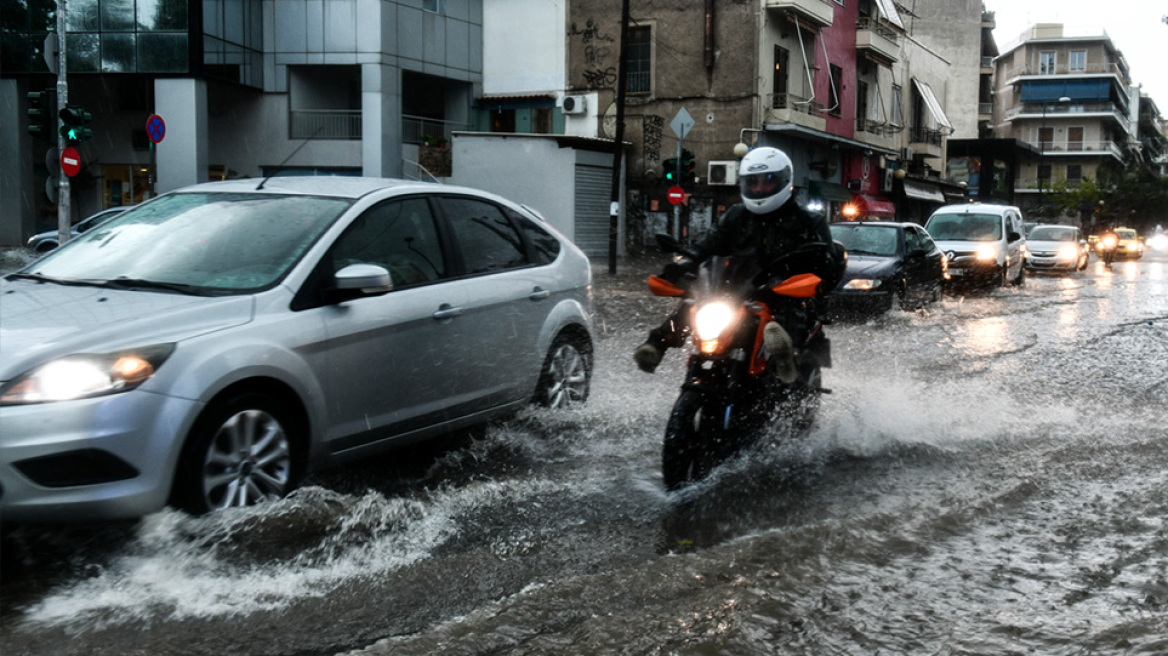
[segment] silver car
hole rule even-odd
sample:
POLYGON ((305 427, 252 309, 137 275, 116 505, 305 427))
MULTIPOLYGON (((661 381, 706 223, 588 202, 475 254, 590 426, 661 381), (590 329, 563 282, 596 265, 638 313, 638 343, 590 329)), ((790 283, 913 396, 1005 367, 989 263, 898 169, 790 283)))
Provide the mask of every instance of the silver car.
MULTIPOLYGON (((125 211, 128 206, 112 207, 98 212, 71 226, 70 231, 70 239, 75 238, 79 235, 93 228, 125 211)), ((26 242, 26 248, 35 253, 45 253, 58 247, 59 237, 59 230, 54 229, 35 234, 26 242)))
POLYGON ((132 518, 172 505, 196 514, 283 497, 307 472, 495 418, 533 401, 556 407, 586 400, 592 371, 592 273, 587 257, 531 210, 480 190, 395 180, 335 177, 279 178, 199 184, 145 202, 0 280, 0 519, 19 522, 132 518))
POLYGON ((1067 225, 1050 224, 1034 226, 1028 238, 1025 265, 1030 272, 1072 272, 1086 269, 1089 261, 1089 248, 1087 240, 1083 237, 1079 228, 1067 225))

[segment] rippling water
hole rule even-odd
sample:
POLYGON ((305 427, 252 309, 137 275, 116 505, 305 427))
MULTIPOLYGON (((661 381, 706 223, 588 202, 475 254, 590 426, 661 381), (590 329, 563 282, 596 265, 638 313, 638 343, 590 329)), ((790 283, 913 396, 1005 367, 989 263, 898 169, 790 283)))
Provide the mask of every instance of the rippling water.
POLYGON ((635 371, 628 357, 641 334, 613 335, 600 343, 596 389, 588 407, 564 413, 537 411, 421 456, 390 456, 355 471, 330 474, 279 505, 198 520, 165 511, 132 526, 102 529, 82 538, 19 533, 30 566, 44 571, 4 585, 4 654, 561 654, 565 653, 690 654, 1168 654, 1168 438, 1164 423, 1168 386, 1168 282, 1163 263, 1145 262, 1109 275, 1093 269, 1070 280, 1033 278, 1024 289, 947 299, 939 309, 831 326, 837 364, 824 378, 833 390, 812 433, 797 441, 767 440, 689 491, 669 496, 662 491, 658 467, 660 436, 681 375, 681 358, 673 352, 654 377, 635 371))

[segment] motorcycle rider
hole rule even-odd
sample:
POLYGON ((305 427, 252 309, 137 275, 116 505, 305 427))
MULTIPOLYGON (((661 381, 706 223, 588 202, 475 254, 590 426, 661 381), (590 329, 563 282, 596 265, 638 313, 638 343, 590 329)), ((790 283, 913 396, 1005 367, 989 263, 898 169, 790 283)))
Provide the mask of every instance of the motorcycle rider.
MULTIPOLYGON (((831 292, 842 278, 846 262, 845 250, 833 240, 826 217, 802 208, 793 197, 794 168, 790 159, 782 150, 771 147, 759 147, 751 150, 740 162, 738 177, 742 202, 731 207, 715 227, 695 246, 696 260, 683 260, 666 266, 662 276, 675 283, 704 259, 715 255, 753 258, 768 276, 785 278, 801 273, 814 273, 824 280, 819 287, 819 301, 831 292), (825 243, 829 248, 811 254, 776 260, 811 242, 825 243)), ((685 321, 682 304, 664 323, 650 331, 647 341, 634 350, 634 359, 641 370, 654 373, 668 347, 683 347, 689 328, 685 321)), ((772 321, 764 329, 764 339, 768 353, 781 381, 789 384, 796 379, 792 338, 782 326, 772 321)))
POLYGON ((1099 253, 1106 267, 1110 268, 1115 257, 1119 242, 1119 237, 1116 231, 1113 223, 1109 223, 1104 231, 1099 237, 1100 250, 1099 253))

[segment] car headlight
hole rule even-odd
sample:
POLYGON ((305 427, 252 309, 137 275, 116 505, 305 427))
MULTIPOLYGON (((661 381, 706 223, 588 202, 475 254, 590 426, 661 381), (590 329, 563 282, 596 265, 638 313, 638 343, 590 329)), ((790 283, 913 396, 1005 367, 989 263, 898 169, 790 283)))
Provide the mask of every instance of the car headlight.
POLYGON ((882 281, 874 279, 852 279, 843 285, 843 289, 855 291, 871 291, 881 286, 882 281))
POLYGON ((150 378, 173 351, 174 344, 160 344, 146 347, 103 354, 78 354, 66 356, 41 365, 19 376, 0 389, 0 405, 16 405, 64 401, 123 392, 134 389, 150 378))
POLYGON ((1074 260, 1078 258, 1079 254, 1078 247, 1071 245, 1061 246, 1058 252, 1058 259, 1063 260, 1074 260))
POLYGON ((976 258, 979 260, 997 260, 998 255, 996 246, 989 244, 979 246, 976 252, 976 258))
POLYGON ((698 308, 694 316, 694 328, 700 351, 704 353, 712 353, 718 350, 720 336, 730 326, 736 314, 729 304, 724 302, 712 302, 705 304, 698 308))

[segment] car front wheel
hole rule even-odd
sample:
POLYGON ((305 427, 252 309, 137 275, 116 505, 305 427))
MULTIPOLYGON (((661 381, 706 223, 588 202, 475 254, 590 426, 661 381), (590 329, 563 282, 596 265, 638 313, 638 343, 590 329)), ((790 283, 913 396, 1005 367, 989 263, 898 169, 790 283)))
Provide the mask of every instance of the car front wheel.
POLYGON ((295 426, 290 415, 276 399, 263 393, 247 392, 235 396, 210 408, 196 425, 183 456, 174 489, 174 505, 197 515, 228 508, 249 506, 282 498, 294 489, 298 475, 295 457, 295 426))
POLYGON ((541 405, 553 408, 560 408, 586 401, 589 392, 592 362, 591 349, 586 338, 567 335, 559 335, 550 348, 542 368, 534 400, 541 405))

